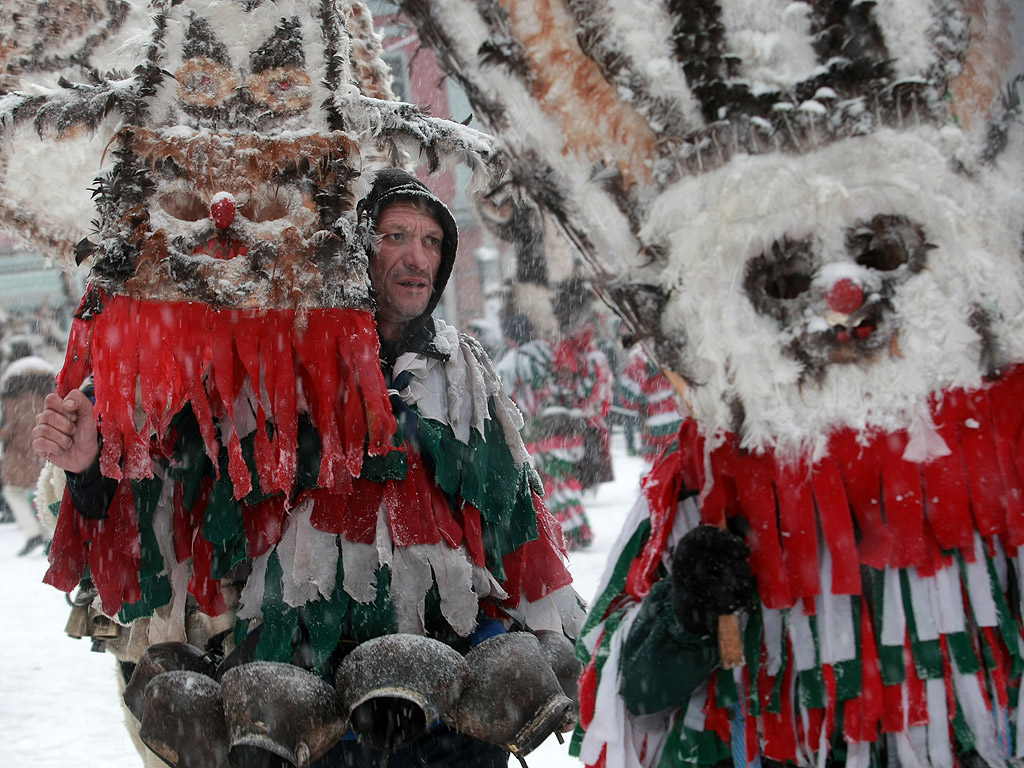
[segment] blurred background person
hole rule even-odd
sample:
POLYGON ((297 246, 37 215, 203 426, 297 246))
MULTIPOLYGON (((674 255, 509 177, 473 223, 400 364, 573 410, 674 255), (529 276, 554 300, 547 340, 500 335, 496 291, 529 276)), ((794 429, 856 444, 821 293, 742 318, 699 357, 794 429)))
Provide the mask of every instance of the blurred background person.
POLYGON ((684 417, 673 385, 658 366, 653 362, 640 343, 635 343, 628 350, 626 362, 615 383, 616 402, 637 414, 637 421, 640 434, 640 453, 646 462, 651 463, 670 445, 675 441, 684 417))
POLYGON ((18 555, 23 556, 45 545, 50 537, 49 531, 41 524, 33 503, 37 481, 44 463, 31 449, 31 435, 35 414, 41 410, 46 395, 55 391, 55 369, 48 361, 37 355, 30 340, 22 336, 11 336, 3 345, 3 372, 0 376, 0 475, 3 487, 3 496, 15 519, 25 536, 25 542, 18 555))

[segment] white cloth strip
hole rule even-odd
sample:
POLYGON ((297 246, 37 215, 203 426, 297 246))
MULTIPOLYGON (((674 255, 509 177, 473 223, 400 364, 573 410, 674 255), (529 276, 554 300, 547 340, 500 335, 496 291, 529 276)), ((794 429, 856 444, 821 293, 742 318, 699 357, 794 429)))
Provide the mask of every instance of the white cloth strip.
POLYGON ((818 621, 818 631, 821 661, 825 665, 857 659, 857 641, 852 612, 852 598, 848 595, 836 595, 832 593, 832 570, 831 555, 827 547, 819 547, 822 557, 821 574, 822 578, 820 594, 816 598, 818 621))
POLYGON ((582 740, 580 758, 587 765, 597 761, 603 748, 607 747, 607 764, 627 768, 642 768, 638 758, 626 745, 626 726, 628 714, 623 699, 618 695, 619 679, 618 672, 622 646, 639 612, 639 605, 629 608, 609 643, 609 654, 604 667, 605 672, 601 677, 595 699, 595 712, 594 717, 582 740))
POLYGON ((968 596, 972 611, 979 626, 986 627, 995 627, 998 623, 997 613, 987 566, 987 555, 979 534, 975 533, 975 550, 977 556, 974 562, 966 562, 964 566, 968 596))
POLYGON ((804 613, 801 602, 797 601, 790 611, 789 634, 793 649, 794 662, 798 671, 806 671, 818 667, 818 662, 813 635, 808 617, 804 613))
POLYGON ((881 638, 882 645, 903 647, 906 634, 906 619, 903 608, 903 604, 898 570, 886 568, 883 572, 884 584, 883 607, 883 622, 881 638))
POLYGON ((928 733, 928 752, 930 761, 933 768, 953 768, 954 763, 951 743, 949 735, 949 723, 946 693, 946 681, 942 679, 930 679, 925 681, 926 698, 929 716, 928 733))
POLYGON ((906 572, 908 579, 911 602, 918 640, 929 641, 937 640, 939 636, 935 615, 938 607, 934 579, 921 577, 915 568, 907 568, 906 572))

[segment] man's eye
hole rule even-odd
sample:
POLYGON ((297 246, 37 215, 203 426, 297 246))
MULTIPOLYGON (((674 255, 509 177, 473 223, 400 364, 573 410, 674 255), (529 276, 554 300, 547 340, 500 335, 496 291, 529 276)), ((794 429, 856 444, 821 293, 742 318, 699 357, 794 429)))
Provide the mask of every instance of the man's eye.
POLYGON ((425 240, 426 245, 432 248, 439 247, 441 243, 441 239, 436 237, 428 236, 425 240))
POLYGON ((392 233, 388 233, 384 235, 385 238, 390 240, 394 242, 401 242, 404 238, 404 233, 398 232, 394 232, 392 233))

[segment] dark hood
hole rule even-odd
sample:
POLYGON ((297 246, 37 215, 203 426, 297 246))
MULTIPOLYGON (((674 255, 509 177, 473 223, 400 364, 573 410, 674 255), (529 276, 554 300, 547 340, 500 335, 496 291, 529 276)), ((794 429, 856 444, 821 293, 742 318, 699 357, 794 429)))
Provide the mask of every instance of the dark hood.
POLYGON ((429 303, 424 313, 408 324, 402 341, 397 344, 396 353, 404 351, 410 341, 423 335, 420 331, 432 331, 432 325, 427 322, 438 303, 452 272, 458 245, 458 228, 453 215, 446 205, 417 178, 404 170, 391 168, 377 171, 370 191, 358 205, 358 213, 361 223, 365 217, 369 229, 374 229, 381 211, 389 204, 400 201, 426 201, 435 214, 444 232, 440 262, 429 303))

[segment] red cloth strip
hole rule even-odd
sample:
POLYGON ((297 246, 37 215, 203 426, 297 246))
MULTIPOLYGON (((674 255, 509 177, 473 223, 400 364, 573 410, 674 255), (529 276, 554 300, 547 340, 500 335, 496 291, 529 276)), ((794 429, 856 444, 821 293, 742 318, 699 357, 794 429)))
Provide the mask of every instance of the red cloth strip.
POLYGON ((212 374, 217 389, 221 393, 231 393, 231 396, 220 398, 226 413, 226 423, 222 422, 222 440, 224 436, 223 431, 227 431, 229 463, 229 474, 232 480, 234 497, 239 500, 249 494, 252 489, 251 477, 243 457, 239 437, 234 425, 235 359, 234 355, 233 334, 223 333, 215 333, 210 337, 212 356, 212 374))
POLYGON ((815 501, 822 523, 822 528, 831 555, 832 571, 832 593, 844 595, 861 594, 861 580, 853 524, 850 514, 850 505, 845 492, 838 466, 832 458, 826 457, 816 465, 812 481, 815 501))
POLYGON ((777 465, 775 483, 778 495, 780 533, 786 543, 784 548, 786 569, 791 593, 794 597, 816 596, 820 591, 820 580, 818 564, 817 527, 809 466, 804 462, 777 465))
POLYGON ((708 695, 704 707, 705 723, 704 730, 714 732, 721 741, 727 744, 731 744, 731 732, 728 708, 716 706, 714 693, 716 689, 718 676, 722 674, 732 674, 718 667, 712 674, 707 684, 708 695))
MULTIPOLYGON (((796 760, 796 738, 795 725, 797 718, 794 713, 792 697, 793 675, 793 666, 791 662, 782 672, 784 678, 781 688, 779 713, 770 712, 767 708, 776 680, 765 672, 766 665, 761 665, 759 676, 759 691, 761 699, 762 721, 764 736, 763 752, 765 757, 783 762, 796 760)), ((792 659, 792 646, 787 642, 788 658, 792 659)))
MULTIPOLYGON (((792 598, 784 571, 778 567, 783 560, 783 552, 776 523, 776 503, 773 460, 768 456, 736 453, 731 459, 726 473, 735 480, 737 499, 751 527, 746 537, 751 550, 751 565, 757 579, 761 599, 768 608, 784 608, 792 605, 792 598)), ((716 477, 720 474, 716 468, 716 477)))
POLYGON ((830 450, 841 472, 849 501, 861 535, 858 551, 862 563, 877 570, 883 568, 889 559, 893 544, 892 537, 882 516, 881 471, 878 458, 870 445, 866 446, 859 442, 866 437, 850 430, 839 430, 830 439, 830 450))
POLYGON ((141 546, 134 505, 134 499, 130 482, 121 481, 116 490, 104 520, 89 520, 87 526, 92 532, 89 548, 89 571, 106 613, 111 616, 115 615, 125 602, 131 603, 141 599, 141 589, 138 576, 141 546))
MULTIPOLYGON (((248 548, 248 556, 254 558, 263 555, 279 542, 283 531, 286 512, 283 496, 275 496, 251 506, 243 507, 243 522, 248 548)), ((328 504, 321 502, 321 497, 317 497, 314 507, 313 518, 328 504)), ((325 492, 324 496, 331 496, 325 492)))
POLYGON ((907 726, 917 726, 928 725, 929 719, 924 681, 918 675, 916 667, 912 660, 912 651, 908 637, 906 642, 905 653, 906 684, 907 692, 907 726))
POLYGON ((1007 493, 999 467, 999 457, 993 433, 993 428, 986 395, 981 390, 965 393, 966 416, 959 422, 959 434, 969 485, 969 491, 976 527, 984 538, 1000 534, 1005 530, 1005 518, 1003 502, 1007 493))
POLYGON ((43 582, 69 593, 77 587, 85 573, 88 561, 86 542, 81 525, 82 521, 71 499, 70 492, 65 489, 58 514, 56 528, 48 556, 49 567, 43 578, 43 582))
POLYGON ((683 489, 681 467, 687 457, 680 451, 665 457, 643 480, 642 489, 648 505, 651 530, 648 540, 638 556, 631 565, 626 580, 625 591, 634 598, 641 599, 646 596, 654 582, 673 525, 680 494, 683 489))
POLYGON ((895 433, 884 436, 876 442, 876 447, 881 453, 880 461, 882 470, 884 506, 888 528, 893 535, 894 544, 890 555, 889 566, 896 568, 918 566, 931 560, 925 545, 924 526, 923 493, 918 465, 903 461, 902 457, 906 446, 907 438, 905 433, 895 433))

